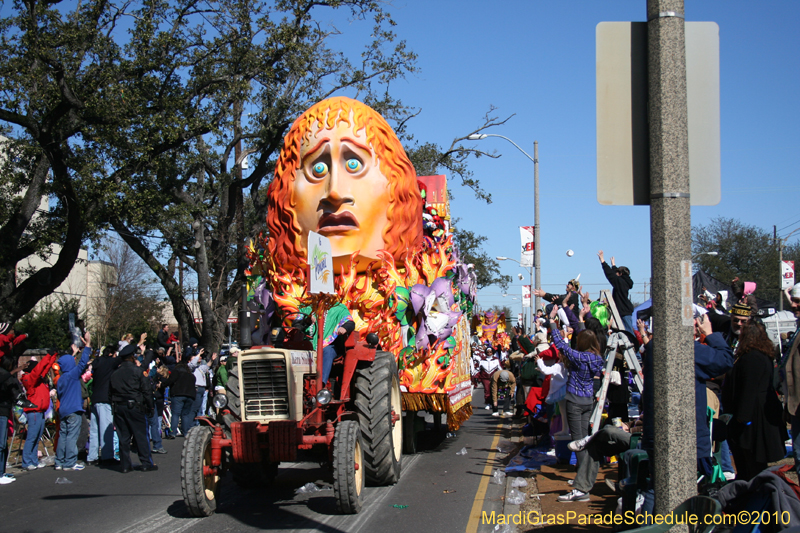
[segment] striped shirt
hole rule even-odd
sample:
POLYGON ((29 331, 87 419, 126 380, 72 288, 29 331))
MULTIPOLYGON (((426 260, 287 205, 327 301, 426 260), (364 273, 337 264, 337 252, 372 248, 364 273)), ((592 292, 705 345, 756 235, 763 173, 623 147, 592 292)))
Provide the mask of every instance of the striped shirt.
POLYGON ((556 328, 551 326, 552 332, 553 343, 565 356, 571 364, 567 382, 567 392, 579 397, 593 397, 594 393, 593 384, 593 378, 603 370, 603 361, 602 357, 591 352, 580 352, 571 348, 567 342, 563 340, 556 328))

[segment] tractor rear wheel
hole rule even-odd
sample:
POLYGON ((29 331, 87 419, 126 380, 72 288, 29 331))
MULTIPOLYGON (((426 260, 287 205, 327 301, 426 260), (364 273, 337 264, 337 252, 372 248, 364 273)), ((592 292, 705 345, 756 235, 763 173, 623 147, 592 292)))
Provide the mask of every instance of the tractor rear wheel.
POLYGON ((354 403, 361 431, 364 453, 366 482, 372 486, 384 486, 396 483, 400 477, 403 438, 402 403, 397 367, 394 357, 390 352, 377 351, 374 362, 370 366, 357 371, 353 386, 355 399, 354 403))
POLYGON ((211 452, 212 428, 205 426, 196 426, 191 429, 186 436, 181 456, 181 485, 184 501, 191 514, 198 517, 206 517, 211 515, 216 511, 220 476, 215 471, 206 475, 204 467, 212 467, 211 452))
POLYGON ((358 513, 362 505, 361 494, 364 487, 365 473, 359 426, 357 422, 350 420, 345 420, 336 425, 333 447, 333 479, 334 495, 339 511, 344 514, 353 514, 358 513))

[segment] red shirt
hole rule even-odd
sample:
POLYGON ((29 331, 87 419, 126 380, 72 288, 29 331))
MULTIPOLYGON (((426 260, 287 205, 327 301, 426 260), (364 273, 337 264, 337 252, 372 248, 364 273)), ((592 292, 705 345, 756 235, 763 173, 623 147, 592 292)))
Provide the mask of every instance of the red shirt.
POLYGON ((44 382, 43 377, 50 369, 57 359, 57 355, 46 355, 35 367, 31 373, 24 374, 20 380, 26 390, 28 400, 35 404, 37 408, 25 408, 24 412, 45 412, 50 405, 50 387, 44 382))

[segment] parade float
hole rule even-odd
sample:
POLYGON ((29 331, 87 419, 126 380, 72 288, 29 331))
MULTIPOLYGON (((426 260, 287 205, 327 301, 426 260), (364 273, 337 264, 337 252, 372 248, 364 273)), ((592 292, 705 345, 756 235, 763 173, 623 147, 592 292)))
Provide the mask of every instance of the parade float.
POLYGON ((242 483, 268 479, 275 474, 279 462, 297 460, 298 450, 316 452, 333 463, 335 500, 343 513, 358 512, 363 484, 388 485, 400 479, 401 448, 412 452, 418 411, 446 414, 448 429, 455 431, 471 414, 469 320, 476 293, 475 277, 459 259, 450 230, 445 176, 418 177, 394 132, 378 113, 358 101, 336 96, 312 106, 295 121, 285 138, 268 196, 267 231, 250 245, 248 275, 253 347, 242 352, 229 366, 227 393, 212 399, 219 415, 188 435, 182 466, 185 502, 194 515, 203 516, 215 511, 219 477, 229 468, 242 483), (349 320, 355 329, 331 366, 329 379, 323 383, 323 350, 349 320), (312 280, 332 281, 330 294, 318 294, 310 289, 312 280), (317 333, 295 326, 313 315, 317 333), (334 306, 341 311, 333 323, 324 324, 334 306), (318 239, 330 248, 318 248, 318 239))

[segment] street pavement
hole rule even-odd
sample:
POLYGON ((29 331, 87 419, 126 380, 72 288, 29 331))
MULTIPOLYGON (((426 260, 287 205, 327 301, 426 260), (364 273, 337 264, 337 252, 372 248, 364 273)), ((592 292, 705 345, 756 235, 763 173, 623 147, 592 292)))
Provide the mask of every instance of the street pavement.
POLYGON ((453 438, 434 432, 432 422, 421 436, 421 451, 414 455, 404 455, 400 482, 390 487, 367 487, 364 492, 364 504, 359 515, 343 516, 337 514, 331 486, 332 476, 329 469, 316 463, 282 464, 274 484, 264 489, 241 489, 227 476, 222 482, 216 515, 201 519, 190 517, 182 501, 179 465, 182 440, 164 441, 168 455, 155 456, 159 471, 122 474, 118 469, 88 466, 84 471, 57 472, 51 467, 31 472, 17 473, 17 482, 0 487, 0 532, 27 533, 102 531, 123 533, 252 531, 265 529, 336 532, 367 531, 371 532, 470 531, 490 531, 491 527, 478 525, 481 511, 502 513, 505 486, 490 484, 492 470, 499 466, 496 448, 499 438, 510 438, 511 420, 491 417, 491 411, 482 410, 482 392, 479 388, 474 396, 474 413, 453 438), (310 482, 324 489, 312 494, 296 494, 295 490, 310 482), (56 484, 58 478, 68 478, 69 484, 56 484), (455 454, 466 447, 467 455, 455 454))

